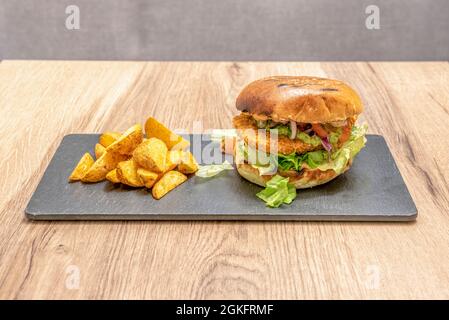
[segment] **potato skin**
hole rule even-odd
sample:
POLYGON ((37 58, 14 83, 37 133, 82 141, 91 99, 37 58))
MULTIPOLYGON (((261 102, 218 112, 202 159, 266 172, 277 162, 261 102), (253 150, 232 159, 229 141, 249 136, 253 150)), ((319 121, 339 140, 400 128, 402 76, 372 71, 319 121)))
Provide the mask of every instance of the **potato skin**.
POLYGON ((181 159, 183 152, 179 150, 170 150, 169 152, 168 150, 167 156, 165 172, 167 172, 173 170, 181 163, 181 159))
POLYGON ((185 150, 190 147, 190 142, 181 137, 181 140, 174 145, 170 148, 168 149, 173 150, 177 150, 181 151, 185 150))
POLYGON ((143 168, 138 168, 137 171, 137 175, 144 184, 145 187, 150 189, 151 188, 152 188, 156 181, 159 179, 160 175, 156 173, 150 171, 143 168))
POLYGON ((78 181, 82 179, 94 163, 94 159, 92 157, 89 153, 85 153, 81 158, 74 169, 69 177, 69 181, 73 182, 74 181, 78 181))
POLYGON ((121 133, 117 132, 106 132, 102 134, 99 139, 99 144, 106 148, 107 147, 119 139, 121 135, 121 133))
POLYGON ((155 183, 152 190, 152 194, 155 199, 159 200, 169 192, 187 180, 187 177, 183 174, 177 171, 170 171, 163 175, 161 179, 155 183))
POLYGON ((120 138, 106 148, 106 152, 113 152, 126 155, 131 155, 135 148, 142 142, 143 138, 143 133, 141 124, 136 124, 124 132, 120 137, 120 138))
POLYGON ((163 141, 159 139, 155 138, 149 138, 136 147, 133 153, 133 158, 139 166, 152 172, 161 173, 165 171, 166 165, 167 151, 168 153, 167 147, 163 141))
POLYGON ((144 183, 142 181, 139 177, 137 173, 138 166, 137 165, 133 159, 125 161, 118 163, 116 171, 117 173, 117 177, 120 182, 126 185, 133 187, 143 187, 144 183))
POLYGON ((102 156, 106 149, 102 144, 98 143, 95 146, 95 155, 96 159, 100 158, 102 156))
POLYGON ((181 157, 181 161, 178 166, 178 170, 182 173, 187 174, 191 174, 197 171, 198 169, 198 164, 195 159, 192 153, 190 152, 183 152, 181 157))
POLYGON ((123 155, 113 152, 108 152, 106 151, 100 158, 95 161, 81 180, 83 182, 88 182, 90 183, 102 181, 106 178, 107 173, 116 168, 116 167, 119 162, 127 160, 129 156, 123 155))
POLYGON ((173 132, 161 123, 152 117, 147 119, 145 126, 145 131, 147 138, 157 138, 163 141, 169 149, 179 150, 183 150, 191 144, 189 142, 173 132))
POLYGON ((111 171, 107 173, 106 178, 109 181, 116 184, 121 182, 120 181, 118 178, 117 173, 117 169, 114 169, 112 170, 111 171))

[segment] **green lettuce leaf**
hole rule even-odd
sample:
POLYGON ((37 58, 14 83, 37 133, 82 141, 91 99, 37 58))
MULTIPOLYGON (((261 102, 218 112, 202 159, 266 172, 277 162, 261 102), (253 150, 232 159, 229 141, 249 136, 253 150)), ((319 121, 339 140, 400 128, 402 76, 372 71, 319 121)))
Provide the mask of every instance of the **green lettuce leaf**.
POLYGON ((267 206, 272 207, 278 207, 284 203, 289 205, 296 197, 296 188, 292 185, 287 183, 290 179, 277 175, 270 180, 266 183, 266 188, 255 195, 265 202, 267 206))
POLYGON ((303 156, 304 160, 310 168, 314 169, 318 167, 328 160, 328 152, 324 150, 319 150, 317 151, 309 152, 307 153, 303 156))
POLYGON ((319 170, 324 171, 332 169, 339 175, 346 167, 349 160, 355 157, 365 145, 366 141, 365 135, 367 130, 367 124, 359 127, 357 126, 353 126, 350 138, 344 143, 342 147, 331 154, 331 160, 322 164, 317 167, 319 170))
POLYGON ((290 204, 296 197, 296 189, 294 185, 288 183, 287 185, 288 189, 288 193, 286 198, 284 199, 284 203, 286 204, 290 204))
POLYGON ((319 150, 317 151, 310 152, 300 155, 293 153, 288 155, 278 154, 278 165, 281 170, 285 171, 293 169, 297 171, 301 170, 303 163, 305 163, 312 169, 316 168, 323 163, 328 160, 328 155, 327 151, 323 150, 319 150))
POLYGON ((293 169, 297 171, 299 171, 302 164, 302 159, 295 153, 291 153, 293 154, 286 155, 278 154, 278 165, 281 170, 285 171, 293 169))
POLYGON ((222 164, 218 164, 199 166, 198 170, 195 174, 196 176, 204 178, 209 178, 214 176, 225 170, 233 170, 234 168, 226 159, 222 164))
MULTIPOLYGON (((349 160, 355 157, 359 151, 363 148, 366 142, 365 136, 367 129, 367 125, 361 126, 353 126, 350 138, 348 140, 342 147, 336 150, 330 155, 324 150, 314 151, 299 155, 295 153, 287 155, 278 154, 278 165, 281 170, 293 170, 300 171, 305 163, 309 168, 314 169, 318 168, 319 170, 324 171, 331 169, 335 170, 337 173, 341 173, 346 167, 349 160)), ((337 132, 334 139, 338 140, 340 133, 337 132)))

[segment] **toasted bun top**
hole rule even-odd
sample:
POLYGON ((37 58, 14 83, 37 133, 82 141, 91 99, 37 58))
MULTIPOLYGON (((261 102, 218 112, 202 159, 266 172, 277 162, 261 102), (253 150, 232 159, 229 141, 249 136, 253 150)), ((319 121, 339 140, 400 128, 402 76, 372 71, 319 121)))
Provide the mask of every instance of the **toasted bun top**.
POLYGON ((313 77, 301 76, 274 76, 255 81, 246 86, 237 98, 236 105, 237 109, 243 112, 247 112, 252 115, 257 119, 264 120, 270 118, 276 121, 283 121, 292 120, 297 122, 310 123, 324 123, 344 120, 350 117, 359 115, 363 110, 361 99, 354 90, 342 82, 337 80, 313 77))

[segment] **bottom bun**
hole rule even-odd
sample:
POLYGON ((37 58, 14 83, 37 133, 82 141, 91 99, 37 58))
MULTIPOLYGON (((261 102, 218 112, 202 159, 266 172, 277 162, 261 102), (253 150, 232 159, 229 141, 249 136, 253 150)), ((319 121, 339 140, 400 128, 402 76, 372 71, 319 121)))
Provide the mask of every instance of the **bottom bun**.
MULTIPOLYGON (((346 168, 342 172, 342 173, 338 174, 332 169, 325 171, 321 171, 317 169, 313 170, 304 169, 300 172, 294 171, 277 172, 277 174, 289 178, 289 183, 294 185, 296 189, 300 189, 309 188, 326 183, 334 179, 343 173, 348 170, 351 164, 350 160, 346 168)), ((273 177, 268 175, 261 176, 258 171, 259 170, 246 163, 237 164, 237 169, 240 175, 247 180, 258 185, 265 187, 267 181, 268 181, 273 177)))

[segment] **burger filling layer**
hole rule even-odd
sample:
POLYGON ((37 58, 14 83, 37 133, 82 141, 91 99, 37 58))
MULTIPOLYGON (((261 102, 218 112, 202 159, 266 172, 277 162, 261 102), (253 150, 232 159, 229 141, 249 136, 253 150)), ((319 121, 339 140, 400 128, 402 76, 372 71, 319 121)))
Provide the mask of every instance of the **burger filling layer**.
POLYGON ((300 172, 304 170, 318 170, 325 171, 332 169, 338 174, 344 171, 350 161, 364 146, 366 142, 365 136, 367 127, 354 125, 355 118, 349 118, 344 121, 330 124, 274 123, 269 120, 259 121, 246 114, 242 114, 234 118, 234 124, 241 138, 237 148, 245 162, 250 164, 259 170, 260 175, 272 175, 278 171, 283 172, 291 171, 300 172), (270 148, 273 141, 272 130, 276 130, 277 138, 277 151, 274 155, 270 148), (255 134, 241 129, 263 129, 255 134))
POLYGON ((328 123, 299 123, 291 121, 276 122, 270 119, 262 120, 258 120, 257 116, 244 113, 242 113, 233 119, 234 127, 239 130, 267 130, 268 132, 277 134, 280 139, 284 139, 283 143, 295 143, 299 142, 312 148, 316 149, 322 148, 327 150, 338 147, 345 143, 350 137, 352 127, 356 121, 356 117, 351 117, 345 120, 328 123), (285 140, 286 137, 290 140, 285 140))

